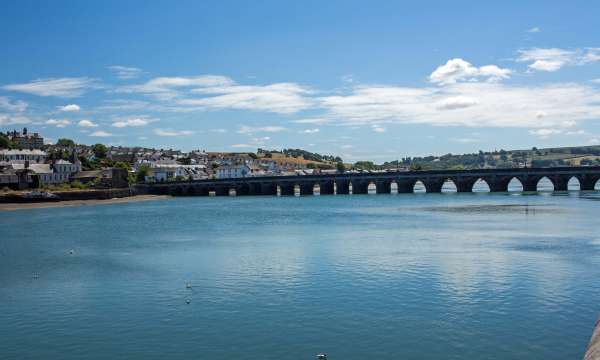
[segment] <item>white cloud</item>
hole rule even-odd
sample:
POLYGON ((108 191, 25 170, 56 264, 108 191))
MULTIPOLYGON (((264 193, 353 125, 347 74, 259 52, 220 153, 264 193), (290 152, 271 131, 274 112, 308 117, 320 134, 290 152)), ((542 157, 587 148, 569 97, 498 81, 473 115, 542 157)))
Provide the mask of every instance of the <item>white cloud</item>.
POLYGON ((294 83, 277 83, 266 85, 240 85, 228 77, 217 75, 202 75, 190 77, 160 77, 152 79, 143 84, 123 87, 116 90, 118 92, 147 94, 163 101, 169 101, 168 105, 172 111, 198 111, 218 109, 233 109, 271 112, 284 114, 297 112, 310 107, 310 99, 306 96, 312 92, 306 88, 294 83))
POLYGON ((94 137, 110 137, 115 135, 111 133, 105 131, 99 130, 100 131, 96 131, 90 134, 89 136, 94 137))
POLYGON ((141 117, 137 117, 139 118, 130 118, 117 121, 113 122, 111 126, 119 128, 130 127, 138 127, 147 125, 152 122, 155 120, 153 120, 141 117))
POLYGON ((72 123, 68 120, 64 119, 50 119, 45 122, 45 124, 49 125, 53 125, 60 128, 63 128, 71 124, 72 123))
POLYGON ((575 84, 553 84, 538 86, 512 86, 499 83, 487 83, 467 82, 436 88, 418 88, 383 86, 363 86, 355 87, 352 92, 346 95, 325 96, 319 99, 321 106, 328 110, 328 117, 339 124, 354 126, 363 124, 410 123, 450 126, 491 127, 521 127, 538 128, 574 126, 578 121, 600 119, 600 92, 593 87, 575 84))
POLYGON ((388 130, 384 127, 382 127, 378 125, 372 125, 372 130, 375 132, 379 133, 383 133, 387 131, 388 130))
POLYGON ((2 87, 5 90, 21 92, 41 96, 50 96, 67 98, 80 96, 89 89, 95 87, 95 80, 87 77, 78 77, 76 78, 56 78, 40 79, 34 80, 28 83, 6 85, 2 87))
POLYGON ((461 80, 474 81, 484 77, 487 81, 497 81, 508 78, 512 72, 510 69, 504 69, 494 65, 488 65, 477 68, 465 60, 458 58, 447 60, 446 64, 439 66, 429 77, 431 82, 442 85, 453 84, 461 80))
POLYGON ((26 124, 32 122, 24 113, 27 109, 28 105, 26 102, 18 100, 16 101, 11 101, 9 98, 0 96, 0 110, 4 110, 9 113, 0 113, 0 126, 22 124, 26 124))
POLYGON ((587 132, 584 130, 580 129, 578 130, 574 130, 565 132, 566 135, 585 135, 587 132))
POLYGON ((23 112, 27 109, 28 105, 26 102, 19 100, 12 102, 8 97, 4 97, 0 96, 0 109, 6 110, 12 112, 23 112))
POLYGON ((459 143, 477 143, 482 142, 482 140, 477 138, 473 138, 463 137, 461 138, 450 138, 451 141, 459 143))
POLYGON ((229 78, 224 76, 214 75, 200 75, 202 76, 186 77, 160 77, 154 78, 141 85, 135 85, 123 87, 116 90, 117 92, 132 93, 139 93, 152 95, 159 99, 168 100, 172 99, 180 95, 180 90, 193 87, 204 87, 227 86, 235 83, 229 78))
POLYGON ((135 67, 129 67, 117 65, 113 65, 115 66, 110 66, 109 68, 119 79, 123 79, 124 80, 136 78, 143 74, 143 70, 135 67))
POLYGON ((312 129, 306 129, 301 131, 301 133, 308 134, 312 134, 320 132, 320 129, 316 128, 312 129))
POLYGON ((258 132, 268 132, 272 133, 285 131, 287 130, 285 127, 277 126, 252 127, 244 125, 243 124, 237 132, 241 134, 250 134, 258 132))
POLYGON ((199 98, 189 98, 180 100, 176 103, 180 105, 209 108, 210 109, 232 109, 273 112, 283 114, 294 113, 307 108, 310 106, 310 99, 305 96, 312 92, 308 89, 293 83, 278 83, 262 86, 230 85, 215 87, 211 87, 197 88, 192 90, 193 94, 203 95, 199 98))
POLYGON ((95 127, 99 126, 90 120, 87 120, 85 119, 78 122, 78 124, 79 127, 85 127, 87 128, 91 127, 95 127))
POLYGON ((308 118, 304 119, 301 119, 293 120, 294 123, 305 124, 314 124, 316 125, 328 123, 331 120, 324 118, 308 118))
POLYGON ((192 135, 195 133, 193 131, 187 130, 178 130, 180 131, 167 129, 162 129, 156 128, 158 129, 154 129, 154 133, 159 136, 171 137, 180 136, 187 136, 192 135))
POLYGON ((436 108, 443 110, 451 110, 465 108, 477 105, 478 101, 473 98, 462 96, 455 96, 453 97, 449 97, 441 100, 436 108))
POLYGON ((545 139, 553 135, 557 135, 562 133, 563 131, 559 129, 547 128, 540 128, 542 129, 530 130, 529 133, 536 136, 537 136, 542 139, 545 139))
POLYGON ((537 33, 541 32, 541 28, 537 27, 535 27, 528 29, 527 32, 530 33, 537 33))
POLYGON ((28 117, 20 115, 15 115, 1 114, 0 112, 0 126, 10 125, 25 124, 30 123, 31 121, 28 117))
POLYGON ((64 112, 76 112, 80 111, 81 107, 76 104, 69 104, 67 105, 58 107, 58 110, 64 112))
POLYGON ((246 144, 234 144, 230 146, 233 148, 252 148, 256 147, 254 145, 246 144))
POLYGON ((229 131, 226 129, 222 128, 218 128, 216 129, 212 129, 209 131, 216 133, 226 133, 229 131))
POLYGON ((519 55, 516 62, 529 62, 528 68, 532 71, 539 71, 554 72, 565 66, 572 66, 583 65, 594 62, 600 61, 600 48, 588 48, 571 50, 556 48, 532 48, 530 49, 519 50, 519 55))

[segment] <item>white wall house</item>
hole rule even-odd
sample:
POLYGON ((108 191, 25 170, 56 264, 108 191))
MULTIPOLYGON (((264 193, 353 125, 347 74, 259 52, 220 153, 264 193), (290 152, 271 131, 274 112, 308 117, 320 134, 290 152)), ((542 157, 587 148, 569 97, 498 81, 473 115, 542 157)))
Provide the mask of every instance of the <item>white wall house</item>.
POLYGON ((222 166, 216 169, 216 174, 217 178, 221 179, 228 178, 241 178, 251 176, 251 168, 244 164, 245 165, 222 166))
POLYGON ((31 163, 42 163, 46 161, 47 153, 41 150, 36 149, 32 150, 2 149, 0 152, 0 161, 14 163, 25 163, 27 160, 31 163))

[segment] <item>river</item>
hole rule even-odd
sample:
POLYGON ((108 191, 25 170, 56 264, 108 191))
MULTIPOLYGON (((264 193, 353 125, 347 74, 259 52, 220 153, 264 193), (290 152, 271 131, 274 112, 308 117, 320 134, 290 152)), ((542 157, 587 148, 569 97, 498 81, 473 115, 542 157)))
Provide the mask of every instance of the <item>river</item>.
POLYGON ((600 309, 600 236, 599 227, 600 193, 572 192, 568 194, 424 194, 287 197, 180 198, 134 203, 0 212, 0 359, 314 359, 317 353, 328 353, 328 360, 345 359, 530 359, 581 359, 600 309))

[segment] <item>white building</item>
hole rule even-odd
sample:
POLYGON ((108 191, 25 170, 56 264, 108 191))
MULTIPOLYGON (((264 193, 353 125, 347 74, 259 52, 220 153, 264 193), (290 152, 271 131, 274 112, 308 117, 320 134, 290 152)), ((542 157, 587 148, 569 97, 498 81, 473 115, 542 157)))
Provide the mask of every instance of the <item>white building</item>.
POLYGON ((19 163, 23 164, 27 161, 30 163, 44 163, 47 157, 47 153, 43 151, 38 149, 28 150, 4 149, 0 151, 0 162, 19 163))
POLYGON ((242 164, 244 165, 223 166, 217 167, 216 176, 218 179, 231 178, 241 178, 251 176, 251 172, 252 173, 251 169, 248 165, 242 164))

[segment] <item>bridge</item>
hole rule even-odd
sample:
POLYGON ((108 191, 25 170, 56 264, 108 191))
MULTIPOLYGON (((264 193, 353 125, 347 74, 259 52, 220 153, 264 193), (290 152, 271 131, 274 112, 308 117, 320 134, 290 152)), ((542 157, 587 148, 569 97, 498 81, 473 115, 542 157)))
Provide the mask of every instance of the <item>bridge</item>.
POLYGON ((511 180, 520 182, 524 192, 536 191, 540 180, 546 178, 554 185, 554 191, 568 191, 569 180, 576 179, 579 183, 581 191, 593 190, 600 177, 600 167, 554 167, 552 168, 520 168, 426 171, 394 172, 360 173, 343 173, 320 175, 288 176, 274 176, 200 180, 196 181, 180 181, 140 185, 138 190, 152 194, 162 194, 195 196, 262 195, 312 195, 317 192, 322 195, 337 194, 367 194, 371 188, 378 194, 395 193, 413 193, 417 183, 422 184, 428 193, 440 193, 445 182, 453 182, 457 192, 472 192, 476 182, 485 182, 491 192, 507 192, 511 180))

